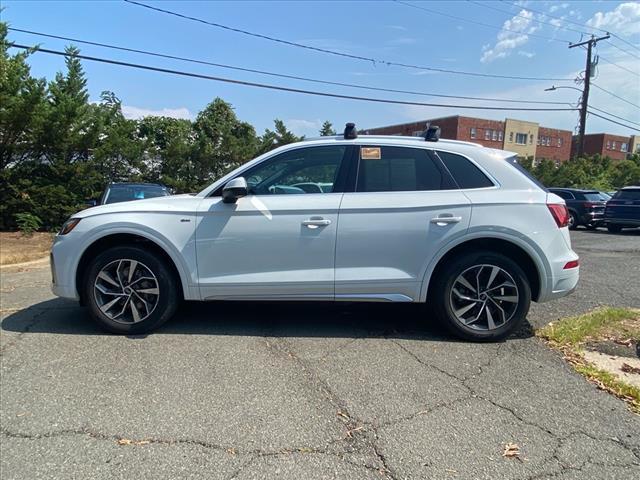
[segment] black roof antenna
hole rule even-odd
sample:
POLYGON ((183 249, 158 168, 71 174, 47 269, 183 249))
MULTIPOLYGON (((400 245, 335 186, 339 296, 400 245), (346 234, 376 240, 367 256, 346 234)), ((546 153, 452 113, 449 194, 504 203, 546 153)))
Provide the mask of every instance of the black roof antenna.
POLYGON ((346 123, 344 131, 344 139, 353 139, 357 138, 357 131, 355 127, 355 123, 346 123))
POLYGON ((432 126, 428 123, 427 122, 426 127, 424 134, 425 141, 433 142, 437 142, 440 138, 441 131, 439 126, 432 126))

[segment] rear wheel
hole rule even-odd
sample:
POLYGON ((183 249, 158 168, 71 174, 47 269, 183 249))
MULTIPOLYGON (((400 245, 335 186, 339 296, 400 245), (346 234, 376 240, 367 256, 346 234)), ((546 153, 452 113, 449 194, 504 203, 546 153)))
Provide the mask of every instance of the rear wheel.
POLYGON ((465 339, 476 341, 495 341, 505 337, 522 323, 528 312, 531 299, 531 292, 528 280, 521 268, 510 258, 494 252, 471 252, 445 266, 440 272, 439 277, 432 279, 436 282, 433 292, 434 307, 438 318, 455 334, 465 339))
POLYGON ((620 233, 622 229, 623 228, 619 225, 613 224, 608 224, 607 227, 608 231, 612 233, 620 233))
POLYGON ((569 213, 568 226, 569 229, 574 230, 578 227, 578 223, 576 214, 575 213, 570 211, 569 213))
POLYGON ((153 253, 137 247, 114 247, 102 253, 89 265, 85 279, 85 297, 93 319, 104 329, 113 333, 132 334, 148 332, 158 327, 169 319, 176 311, 180 297, 178 293, 178 284, 172 271, 163 259, 153 253))

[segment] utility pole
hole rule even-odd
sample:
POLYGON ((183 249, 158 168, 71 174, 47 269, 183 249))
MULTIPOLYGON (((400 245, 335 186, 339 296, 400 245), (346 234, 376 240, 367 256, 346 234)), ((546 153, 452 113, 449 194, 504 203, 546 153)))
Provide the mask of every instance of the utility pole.
POLYGON ((579 133, 577 141, 577 157, 579 158, 583 156, 584 152, 584 141, 586 121, 587 110, 590 87, 590 80, 592 72, 592 48, 596 45, 598 41, 604 40, 610 38, 609 34, 606 35, 598 38, 592 35, 589 40, 574 44, 570 44, 569 49, 585 45, 587 45, 587 53, 585 73, 584 86, 582 93, 582 98, 580 112, 579 133))

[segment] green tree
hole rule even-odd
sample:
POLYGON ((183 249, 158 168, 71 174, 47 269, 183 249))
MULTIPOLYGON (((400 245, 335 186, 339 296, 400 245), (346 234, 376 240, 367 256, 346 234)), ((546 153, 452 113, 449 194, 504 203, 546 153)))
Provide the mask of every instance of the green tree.
POLYGON ((239 121, 236 116, 231 105, 217 97, 199 113, 193 125, 195 139, 193 154, 187 170, 187 183, 195 189, 201 188, 215 179, 219 178, 231 170, 251 159, 255 154, 257 143, 255 129, 248 123, 239 121))
POLYGON ((304 136, 297 136, 288 130, 283 121, 279 119, 275 119, 274 122, 275 130, 266 129, 262 137, 261 135, 258 153, 261 154, 265 153, 271 150, 287 144, 298 142, 304 139, 304 136))
POLYGON ((8 166, 13 165, 35 155, 34 150, 38 150, 36 138, 40 136, 44 126, 44 117, 46 86, 46 80, 33 78, 30 72, 30 68, 26 61, 31 52, 20 52, 13 56, 8 55, 7 24, 0 21, 0 169, 4 170, 8 166))
POLYGON ((332 136, 336 135, 336 131, 333 127, 332 123, 327 120, 323 124, 319 132, 320 136, 332 136))

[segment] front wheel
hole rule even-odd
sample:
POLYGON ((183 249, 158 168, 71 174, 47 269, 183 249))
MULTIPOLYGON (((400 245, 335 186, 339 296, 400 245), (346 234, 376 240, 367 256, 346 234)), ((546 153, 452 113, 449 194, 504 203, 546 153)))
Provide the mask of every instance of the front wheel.
POLYGON ((442 269, 437 278, 433 278, 434 285, 432 298, 436 314, 448 329, 458 336, 471 341, 496 341, 504 338, 523 322, 528 312, 531 300, 531 292, 528 280, 521 268, 510 258, 494 252, 471 252, 453 261, 442 269))
POLYGON ((123 246, 109 249, 97 256, 89 266, 85 277, 84 288, 85 297, 92 317, 101 327, 110 332, 121 334, 136 334, 148 332, 158 327, 169 319, 175 313, 180 299, 178 285, 174 274, 163 258, 149 251, 138 247, 123 246))

